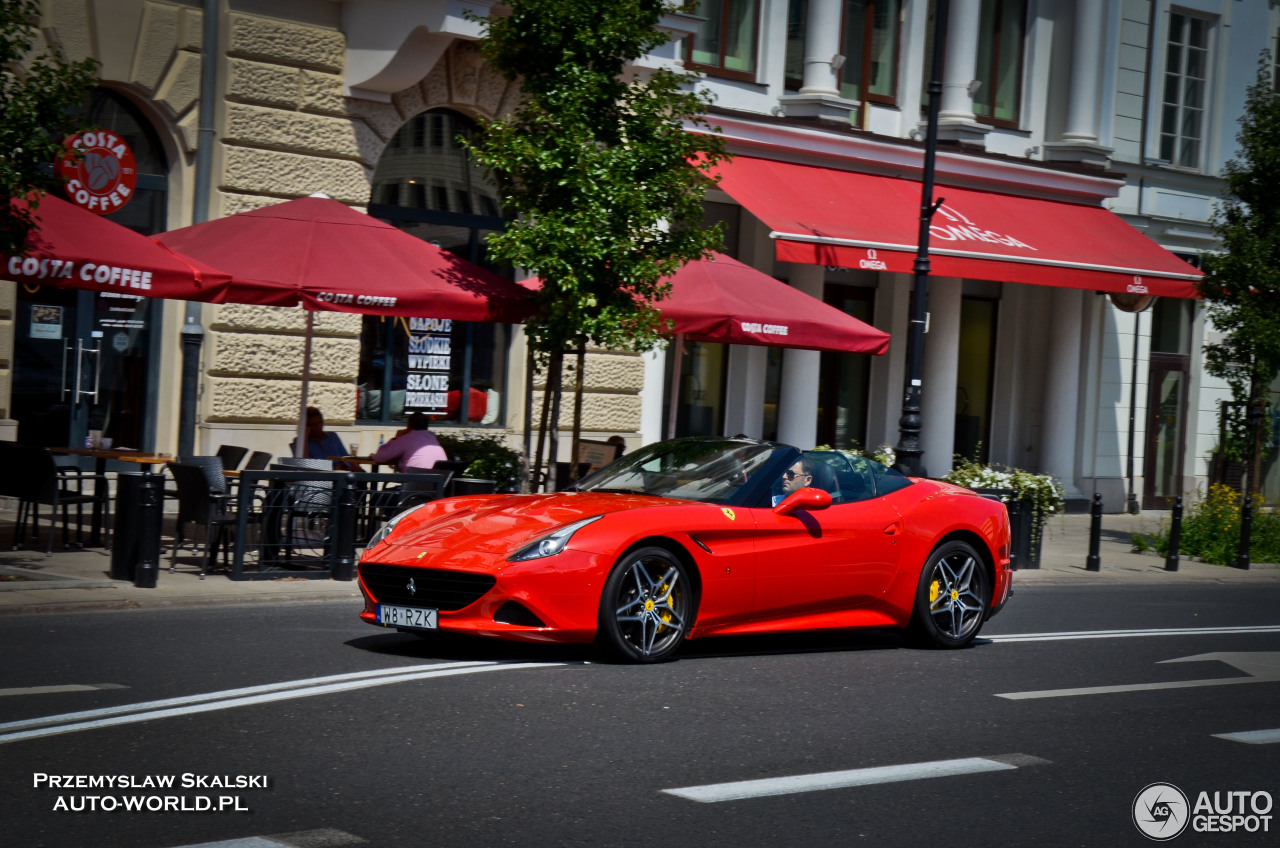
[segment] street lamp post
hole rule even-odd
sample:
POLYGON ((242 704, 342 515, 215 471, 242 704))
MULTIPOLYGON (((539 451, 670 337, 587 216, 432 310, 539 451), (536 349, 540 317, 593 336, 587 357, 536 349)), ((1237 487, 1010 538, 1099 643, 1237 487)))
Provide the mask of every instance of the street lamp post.
POLYGON ((938 120, 942 90, 942 78, 949 5, 949 0, 937 0, 931 71, 928 89, 929 95, 917 255, 913 266, 914 278, 913 301, 908 332, 907 366, 904 384, 904 399, 899 424, 899 442, 895 449, 898 469, 909 476, 924 476, 923 451, 920 445, 922 372, 928 289, 930 224, 933 216, 943 201, 934 202, 933 195, 937 142, 938 120))

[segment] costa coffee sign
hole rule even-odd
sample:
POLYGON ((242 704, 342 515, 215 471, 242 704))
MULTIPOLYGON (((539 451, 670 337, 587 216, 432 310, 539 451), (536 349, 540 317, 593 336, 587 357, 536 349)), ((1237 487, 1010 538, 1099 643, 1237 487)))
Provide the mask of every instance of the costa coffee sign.
POLYGON ((132 151, 124 140, 110 131, 97 131, 77 134, 68 138, 64 143, 67 153, 59 158, 56 169, 65 182, 66 194, 73 203, 101 215, 110 214, 122 208, 132 197, 137 179, 136 163, 132 151))

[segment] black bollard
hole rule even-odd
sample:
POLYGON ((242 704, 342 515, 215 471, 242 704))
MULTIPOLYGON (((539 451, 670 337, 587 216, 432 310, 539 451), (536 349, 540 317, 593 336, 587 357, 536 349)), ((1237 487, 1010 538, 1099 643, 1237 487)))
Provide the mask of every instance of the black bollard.
POLYGON ((1241 529, 1240 544, 1236 564, 1237 568, 1247 570, 1251 569, 1250 556, 1250 543, 1252 516, 1252 499, 1247 491, 1243 495, 1243 502, 1241 510, 1241 529))
POLYGON ((1091 522, 1089 552, 1086 563, 1086 569, 1090 571, 1100 571, 1100 555, 1099 551, 1102 513, 1102 497, 1100 493, 1094 493, 1091 513, 1091 522))
POLYGON ((331 567, 331 575, 334 580, 349 581, 353 579, 355 567, 355 529, 360 491, 356 488, 354 475, 348 474, 344 481, 339 494, 336 518, 337 525, 334 535, 333 561, 331 567))
POLYGON ((1169 546, 1165 565, 1166 571, 1175 572, 1179 570, 1179 554, 1180 534, 1183 512, 1183 496, 1178 496, 1175 500, 1172 513, 1172 519, 1169 540, 1169 546))
POLYGON ((142 476, 138 509, 137 550, 138 557, 135 572, 135 586, 141 588, 156 588, 160 559, 160 543, 163 501, 163 475, 146 472, 142 476))

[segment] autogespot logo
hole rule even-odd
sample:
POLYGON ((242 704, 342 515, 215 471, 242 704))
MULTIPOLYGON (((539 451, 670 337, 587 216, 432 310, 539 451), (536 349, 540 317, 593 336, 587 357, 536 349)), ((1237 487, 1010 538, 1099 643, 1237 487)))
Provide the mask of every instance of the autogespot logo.
POLYGON ((1132 815, 1135 826, 1148 838, 1158 841, 1170 840, 1181 834, 1187 826, 1189 819, 1188 800, 1184 793, 1175 786, 1167 783, 1153 783, 1142 789, 1134 799, 1132 815))

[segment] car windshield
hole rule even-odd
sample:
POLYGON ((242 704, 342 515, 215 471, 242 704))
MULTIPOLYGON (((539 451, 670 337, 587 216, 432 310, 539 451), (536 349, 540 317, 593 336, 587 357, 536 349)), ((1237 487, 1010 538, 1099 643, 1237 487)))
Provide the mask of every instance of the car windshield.
POLYGON ((713 503, 737 502, 740 495, 774 457, 784 453, 790 456, 798 453, 795 448, 745 439, 718 438, 684 438, 652 444, 623 457, 583 479, 575 488, 581 491, 634 493, 713 503))

